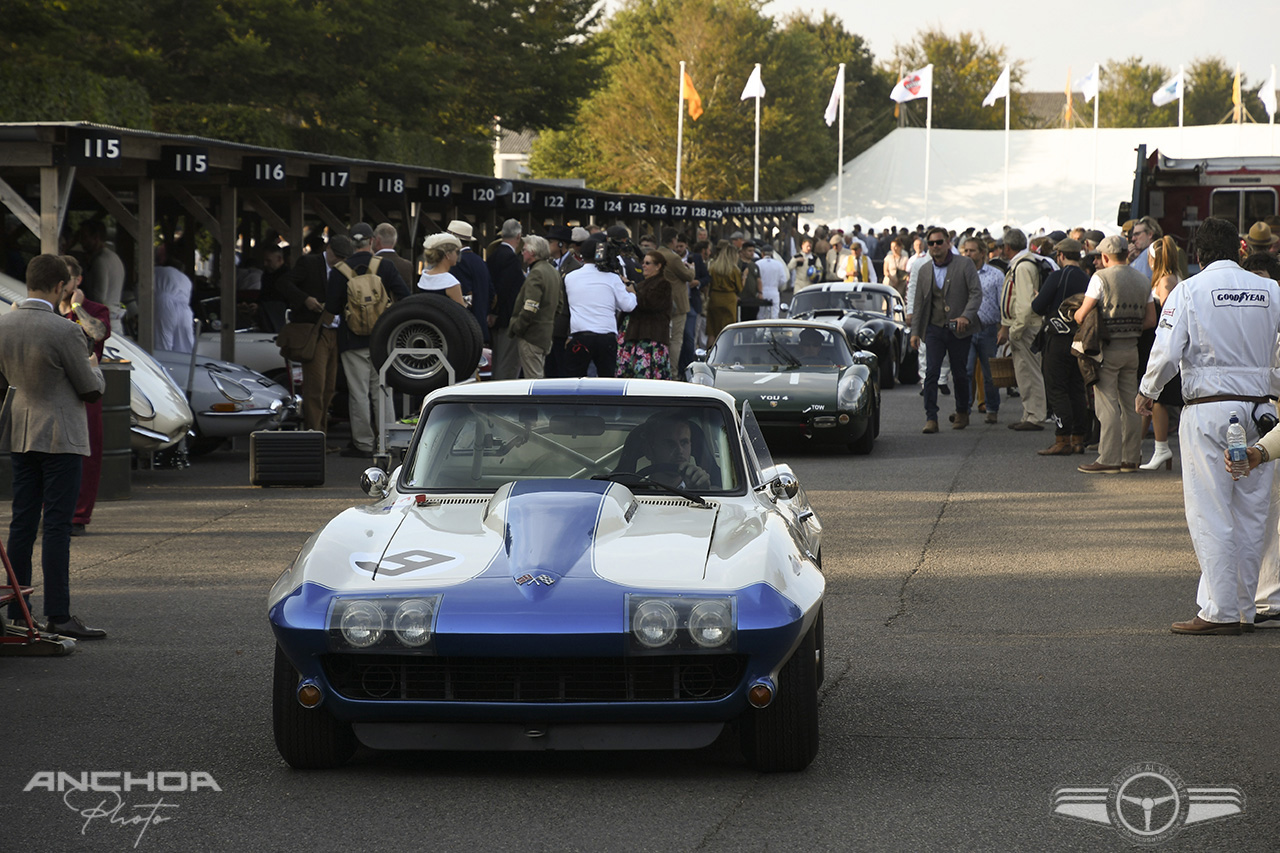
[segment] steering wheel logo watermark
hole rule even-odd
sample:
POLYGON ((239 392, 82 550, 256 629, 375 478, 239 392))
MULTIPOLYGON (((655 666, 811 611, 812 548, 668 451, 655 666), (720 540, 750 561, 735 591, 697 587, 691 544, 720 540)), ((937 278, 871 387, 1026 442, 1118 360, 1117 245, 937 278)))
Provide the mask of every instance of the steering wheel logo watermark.
POLYGON ((1112 826, 1118 833, 1134 844, 1153 845, 1167 842, 1176 836, 1184 826, 1229 818, 1244 814, 1245 796, 1238 787, 1187 787, 1178 773, 1161 763, 1143 762, 1126 767, 1105 787, 1060 787, 1053 792, 1052 813, 1065 818, 1112 826))

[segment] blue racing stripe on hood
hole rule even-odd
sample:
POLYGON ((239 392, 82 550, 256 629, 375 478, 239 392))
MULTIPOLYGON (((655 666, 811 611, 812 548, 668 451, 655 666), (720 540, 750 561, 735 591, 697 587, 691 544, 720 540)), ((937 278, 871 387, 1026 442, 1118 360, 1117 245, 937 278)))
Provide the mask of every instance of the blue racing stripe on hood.
POLYGON ((503 549, 482 576, 510 577, 530 601, 541 600, 552 592, 557 583, 568 577, 589 578, 592 574, 592 552, 598 520, 610 483, 603 481, 565 480, 561 481, 522 481, 514 485, 507 501, 503 549))

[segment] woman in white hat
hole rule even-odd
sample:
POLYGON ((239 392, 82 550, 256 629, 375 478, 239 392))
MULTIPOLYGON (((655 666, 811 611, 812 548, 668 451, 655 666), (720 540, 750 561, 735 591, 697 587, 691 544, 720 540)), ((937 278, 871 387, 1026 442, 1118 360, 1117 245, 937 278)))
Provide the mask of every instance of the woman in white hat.
POLYGON ((464 307, 467 306, 462 290, 460 282, 450 271, 457 261, 461 245, 458 236, 445 232, 430 235, 424 241, 426 267, 418 282, 417 287, 425 291, 442 293, 464 307))

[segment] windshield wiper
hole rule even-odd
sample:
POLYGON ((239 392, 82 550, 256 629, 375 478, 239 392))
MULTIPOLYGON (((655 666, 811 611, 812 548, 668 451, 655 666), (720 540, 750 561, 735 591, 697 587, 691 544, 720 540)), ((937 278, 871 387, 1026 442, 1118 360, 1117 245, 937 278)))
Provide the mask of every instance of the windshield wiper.
POLYGON ((781 361, 789 367, 793 368, 802 367, 802 362, 777 341, 777 337, 771 334, 770 339, 769 350, 781 361))
POLYGON ((627 485, 649 485, 679 496, 706 507, 707 503, 702 497, 691 491, 650 479, 649 477, 631 472, 618 471, 609 473, 593 475, 590 479, 597 480, 604 480, 621 483, 627 485))

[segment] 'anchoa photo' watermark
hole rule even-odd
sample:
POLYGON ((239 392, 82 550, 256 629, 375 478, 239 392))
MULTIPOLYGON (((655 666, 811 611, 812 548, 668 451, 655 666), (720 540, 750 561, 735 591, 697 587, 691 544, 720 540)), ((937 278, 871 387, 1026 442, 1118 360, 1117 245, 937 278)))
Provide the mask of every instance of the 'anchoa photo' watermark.
POLYGON ((1244 814, 1245 800, 1243 792, 1235 786, 1187 786, 1175 771, 1164 765, 1152 762, 1143 762, 1127 767, 1114 777, 1108 786, 1056 788, 1052 798, 1052 814, 1069 819, 1110 826, 1134 844, 1153 845, 1170 841, 1184 826, 1235 817, 1244 814))
POLYGON ((203 771, 151 771, 136 773, 130 771, 108 770, 71 773, 63 771, 37 771, 25 785, 24 792, 44 792, 61 794, 64 805, 82 819, 80 834, 87 835, 91 826, 138 829, 132 845, 136 849, 149 828, 174 820, 179 803, 166 801, 164 795, 208 791, 221 792, 221 788, 211 774, 203 771), (130 802, 125 799, 126 795, 157 795, 140 797, 148 802, 130 802))

